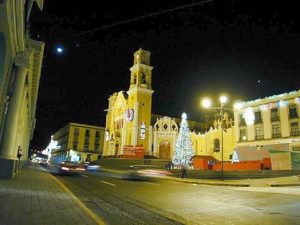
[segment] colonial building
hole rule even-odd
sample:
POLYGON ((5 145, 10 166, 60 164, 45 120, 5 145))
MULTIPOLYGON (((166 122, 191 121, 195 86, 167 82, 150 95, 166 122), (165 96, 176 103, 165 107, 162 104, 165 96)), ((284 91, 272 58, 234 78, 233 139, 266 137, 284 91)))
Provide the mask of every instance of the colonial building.
POLYGON ((51 149, 51 161, 58 164, 67 159, 72 159, 72 161, 79 161, 84 162, 89 161, 93 161, 101 158, 103 152, 104 138, 104 128, 96 126, 83 124, 74 123, 70 123, 53 134, 53 138, 57 143, 57 149, 51 149))
POLYGON ((130 69, 131 73, 129 90, 127 92, 123 91, 118 92, 111 95, 108 100, 109 101, 106 118, 106 139, 104 145, 104 156, 116 156, 124 154, 124 146, 142 146, 144 149, 144 155, 151 155, 152 144, 151 142, 152 138, 151 115, 152 95, 154 91, 152 89, 152 71, 153 67, 150 66, 150 52, 140 49, 134 53, 133 65, 130 69))
MULTIPOLYGON (((254 101, 244 102, 236 104, 234 117, 236 126, 235 134, 236 136, 236 148, 241 149, 251 147, 259 150, 264 149, 268 150, 274 153, 272 156, 273 157, 272 162, 275 162, 276 157, 282 162, 284 161, 289 162, 293 161, 297 164, 300 159, 300 131, 299 127, 300 91, 294 91, 292 92, 273 96, 255 100, 254 101)), ((282 163, 282 165, 277 164, 278 168, 285 169, 288 163, 282 163)), ((274 163, 271 167, 275 167, 274 163)))
MULTIPOLYGON (((152 96, 153 92, 151 83, 153 67, 150 66, 150 52, 140 49, 134 53, 133 65, 130 69, 131 73, 130 80, 130 86, 127 92, 123 91, 117 92, 111 95, 108 100, 108 106, 106 118, 106 138, 104 144, 104 149, 103 156, 108 157, 126 157, 129 153, 133 158, 135 154, 127 150, 135 151, 135 148, 143 149, 143 156, 153 157, 157 158, 170 160, 173 154, 179 129, 180 119, 151 114, 152 96)), ((196 155, 211 155, 218 160, 222 161, 222 152, 224 160, 229 160, 233 151, 235 142, 234 137, 234 132, 231 130, 232 122, 225 114, 224 118, 228 129, 221 134, 221 123, 216 121, 213 128, 203 134, 198 133, 197 130, 205 130, 205 123, 201 123, 194 121, 188 121, 191 133, 191 138, 196 155)))
POLYGON ((34 1, 41 10, 43 6, 43 0, 30 0, 26 1, 12 0, 5 1, 0 1, 0 163, 1 167, 0 172, 0 178, 11 178, 17 173, 19 168, 17 154, 18 145, 23 150, 23 154, 20 158, 22 163, 27 160, 29 144, 32 137, 35 126, 35 115, 39 84, 40 79, 44 48, 44 43, 30 38, 28 27, 28 20, 34 1))

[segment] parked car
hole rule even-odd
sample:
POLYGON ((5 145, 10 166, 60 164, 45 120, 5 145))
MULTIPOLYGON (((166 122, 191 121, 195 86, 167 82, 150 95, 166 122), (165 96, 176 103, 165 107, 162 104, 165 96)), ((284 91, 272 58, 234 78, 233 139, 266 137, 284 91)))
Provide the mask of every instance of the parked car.
POLYGON ((60 174, 68 174, 81 173, 86 171, 86 167, 84 163, 73 162, 67 161, 63 161, 60 165, 60 174))

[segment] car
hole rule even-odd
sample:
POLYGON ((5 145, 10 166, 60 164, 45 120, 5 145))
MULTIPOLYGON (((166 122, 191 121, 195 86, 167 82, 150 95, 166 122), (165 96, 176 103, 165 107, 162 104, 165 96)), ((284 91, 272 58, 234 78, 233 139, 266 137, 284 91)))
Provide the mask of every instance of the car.
POLYGON ((129 168, 129 170, 125 172, 124 173, 122 177, 123 179, 134 180, 150 180, 150 179, 155 177, 159 178, 173 174, 169 171, 164 169, 162 169, 156 166, 150 165, 131 165, 129 168))
POLYGON ((86 167, 85 164, 77 162, 65 161, 63 161, 60 165, 60 174, 64 175, 65 174, 69 174, 82 173, 86 171, 86 167))

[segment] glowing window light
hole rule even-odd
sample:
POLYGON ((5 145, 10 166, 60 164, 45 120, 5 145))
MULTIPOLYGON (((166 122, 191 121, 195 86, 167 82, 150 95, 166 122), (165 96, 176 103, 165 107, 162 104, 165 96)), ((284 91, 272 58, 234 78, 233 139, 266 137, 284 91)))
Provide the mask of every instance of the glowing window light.
POLYGON ((298 97, 295 98, 295 103, 299 103, 298 104, 300 103, 300 98, 298 97))
POLYGON ((245 120, 247 125, 252 125, 254 124, 255 116, 253 110, 251 108, 247 108, 243 115, 243 117, 245 120))
POLYGON ((286 101, 281 100, 280 102, 279 100, 279 107, 283 107, 288 106, 288 102, 286 101))
POLYGON ((267 110, 269 108, 267 104, 263 104, 265 105, 262 105, 258 108, 263 111, 263 110, 267 110))

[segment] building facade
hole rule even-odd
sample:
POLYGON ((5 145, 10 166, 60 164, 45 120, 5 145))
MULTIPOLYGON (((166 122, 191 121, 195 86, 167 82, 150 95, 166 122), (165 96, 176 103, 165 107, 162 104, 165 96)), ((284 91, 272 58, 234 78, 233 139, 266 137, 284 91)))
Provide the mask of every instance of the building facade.
POLYGON ((130 69, 131 73, 129 90, 126 92, 122 91, 112 94, 107 101, 109 101, 106 118, 106 137, 104 145, 104 156, 113 156, 124 155, 124 146, 142 146, 145 155, 151 155, 151 142, 152 136, 151 117, 152 95, 154 91, 152 89, 152 71, 153 67, 150 66, 150 52, 140 49, 134 53, 133 65, 130 69))
MULTIPOLYGON (((236 127, 235 133, 236 137, 236 147, 241 149, 249 147, 255 148, 258 150, 265 149, 275 153, 272 155, 274 163, 277 156, 280 160, 277 161, 295 161, 296 165, 299 157, 300 161, 300 128, 299 130, 300 91, 294 91, 292 92, 286 93, 252 101, 239 103, 235 107, 235 113, 234 115, 236 127)), ((277 165, 279 169, 286 169, 287 163, 283 163, 282 165, 277 165)), ((291 164, 289 169, 293 169, 293 165, 291 164)))
MULTIPOLYGON (((151 113, 152 97, 153 92, 151 83, 153 67, 150 66, 150 52, 140 49, 134 53, 133 65, 130 69, 131 73, 130 78, 130 86, 127 92, 123 91, 117 92, 111 95, 108 100, 108 106, 106 118, 106 129, 105 127, 106 137, 104 143, 104 149, 103 156, 108 157, 122 157, 127 154, 126 150, 130 147, 142 147, 146 157, 153 157, 168 160, 172 158, 179 129, 180 119, 156 115, 151 113)), ((225 121, 228 125, 228 129, 222 135, 220 122, 215 121, 215 126, 205 133, 201 134, 195 131, 205 127, 205 123, 200 123, 196 121, 188 121, 191 133, 191 138, 196 155, 211 155, 218 160, 222 161, 222 151, 224 160, 229 160, 232 154, 234 147, 234 134, 231 121, 225 116, 225 121)))
POLYGON ((27 160, 29 144, 32 138, 35 125, 35 115, 39 84, 41 72, 44 48, 44 43, 39 41, 34 40, 29 37, 28 23, 30 13, 35 1, 41 10, 43 6, 43 0, 35 0, 22 1, 16 0, 0 1, 0 166, 0 178, 12 178, 18 171, 20 167, 19 163, 27 160), (18 161, 18 145, 23 151, 22 157, 18 161))
POLYGON ((105 129, 102 127, 90 125, 75 123, 70 123, 53 134, 53 138, 57 143, 57 149, 52 150, 51 155, 51 162, 57 164, 58 164, 67 159, 73 161, 84 162, 93 161, 101 158, 103 152, 105 129))

